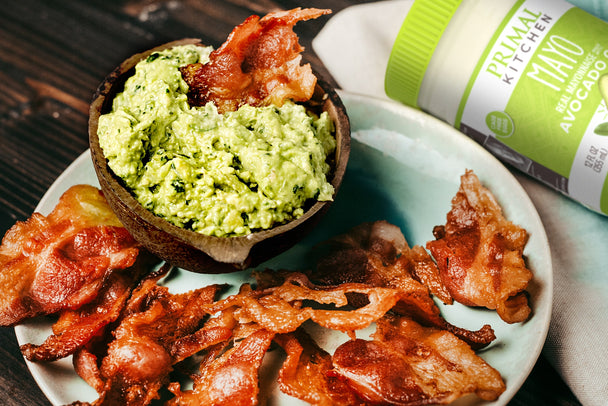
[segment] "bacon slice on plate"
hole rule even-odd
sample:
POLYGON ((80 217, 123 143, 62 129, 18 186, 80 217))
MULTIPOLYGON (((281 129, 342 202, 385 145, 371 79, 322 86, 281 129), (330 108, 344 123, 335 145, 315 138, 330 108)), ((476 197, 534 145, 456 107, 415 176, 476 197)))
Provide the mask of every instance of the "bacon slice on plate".
POLYGON ((478 356, 468 345, 447 331, 429 327, 424 327, 406 317, 387 317, 378 322, 378 330, 372 335, 373 340, 358 339, 349 341, 337 348, 333 356, 333 364, 335 373, 347 381, 350 387, 369 404, 402 405, 447 404, 464 395, 474 393, 482 399, 490 401, 496 400, 505 389, 505 385, 499 373, 478 356))
POLYGON ((16 223, 6 234, 0 247, 0 283, 3 287, 0 296, 0 325, 13 325, 33 316, 55 313, 64 309, 75 309, 89 302, 96 297, 105 280, 113 270, 128 268, 134 264, 139 252, 139 246, 114 215, 102 194, 97 188, 86 185, 79 185, 71 188, 62 195, 56 208, 46 217, 36 212, 27 221, 16 223))
POLYGON ((306 101, 312 97, 317 80, 309 64, 300 65, 302 48, 292 27, 299 21, 313 19, 331 12, 330 10, 309 8, 303 9, 297 8, 292 10, 270 13, 261 18, 257 16, 251 16, 233 30, 224 44, 219 48, 211 53, 209 62, 187 65, 181 69, 182 75, 189 87, 188 97, 190 105, 201 106, 212 100, 221 113, 232 111, 243 105, 248 104, 253 106, 274 105, 281 106, 285 100, 306 101))
POLYGON ((492 193, 481 184, 477 176, 471 171, 467 171, 461 178, 461 186, 452 201, 452 208, 448 214, 445 226, 438 226, 433 230, 436 240, 427 242, 427 247, 437 261, 442 282, 455 300, 469 306, 478 306, 494 309, 503 320, 509 323, 526 321, 531 311, 525 290, 533 275, 526 266, 523 255, 523 251, 528 239, 527 231, 507 220, 503 215, 502 210, 492 193))
POLYGON ((401 293, 394 289, 374 287, 368 285, 352 283, 333 287, 319 287, 312 284, 304 274, 293 271, 280 285, 260 290, 254 289, 248 284, 242 285, 239 293, 218 301, 205 307, 205 311, 211 314, 222 312, 232 309, 237 320, 241 323, 253 322, 265 329, 277 333, 289 333, 294 331, 309 319, 325 328, 349 333, 367 327, 386 313, 400 300, 401 293), (348 303, 347 294, 356 293, 364 296, 369 300, 366 305, 358 309, 345 308, 348 303), (317 302, 320 306, 302 306, 303 301, 317 302), (336 308, 322 308, 327 305, 334 306, 336 308))
POLYGON ((277 336, 275 339, 288 355, 279 372, 278 380, 281 392, 304 401, 314 406, 361 406, 365 404, 348 385, 344 380, 334 374, 331 355, 321 348, 317 344, 303 329, 298 329, 296 332, 277 336))
MULTIPOLYGON (((401 230, 396 226, 384 221, 362 223, 346 233, 329 240, 318 261, 313 278, 329 285, 335 285, 345 282, 357 282, 379 287, 390 288, 400 292, 400 298, 393 310, 412 317, 421 324, 449 330, 475 348, 485 347, 496 338, 490 325, 484 325, 480 330, 474 331, 463 329, 449 323, 441 316, 440 311, 431 297, 428 287, 418 280, 436 281, 438 272, 432 259, 422 247, 409 248, 401 230)), ((350 295, 349 299, 352 305, 360 306, 365 304, 365 298, 350 295)), ((433 289, 443 295, 449 295, 445 290, 433 289)))
POLYGON ((326 252, 320 258, 317 265, 317 277, 329 284, 341 283, 349 281, 367 283, 398 288, 400 284, 406 287, 419 282, 431 290, 434 295, 446 302, 451 300, 450 294, 440 282, 439 273, 437 266, 429 254, 423 247, 417 246, 410 248, 402 232, 396 225, 381 220, 373 222, 363 223, 353 228, 346 233, 335 237, 323 244, 326 252))
POLYGON ((67 309, 60 312, 59 319, 53 326, 53 335, 49 336, 42 345, 24 344, 20 348, 25 357, 31 361, 52 361, 73 354, 99 335, 103 335, 107 326, 117 320, 121 314, 133 289, 141 277, 148 272, 153 260, 150 255, 144 254, 139 257, 134 266, 124 271, 115 271, 106 279, 96 298, 92 301, 77 309, 67 309))
POLYGON ((181 294, 171 294, 166 287, 157 285, 157 280, 163 274, 155 274, 144 280, 133 293, 126 306, 118 327, 112 332, 113 336, 109 343, 98 347, 89 346, 75 357, 75 367, 85 380, 97 389, 100 395, 93 405, 146 405, 159 396, 159 390, 169 383, 169 374, 173 369, 173 365, 201 350, 229 339, 232 333, 230 329, 221 327, 205 329, 202 321, 206 314, 201 310, 202 306, 213 302, 220 286, 212 285, 181 294))
POLYGON ((232 405, 253 406, 258 404, 259 383, 259 368, 275 334, 266 330, 260 329, 237 343, 231 348, 218 357, 208 357, 201 365, 201 373, 193 377, 194 384, 192 390, 181 391, 178 384, 172 384, 169 389, 177 396, 168 402, 168 405, 175 406, 214 405, 219 406, 224 405, 228 406, 232 405))

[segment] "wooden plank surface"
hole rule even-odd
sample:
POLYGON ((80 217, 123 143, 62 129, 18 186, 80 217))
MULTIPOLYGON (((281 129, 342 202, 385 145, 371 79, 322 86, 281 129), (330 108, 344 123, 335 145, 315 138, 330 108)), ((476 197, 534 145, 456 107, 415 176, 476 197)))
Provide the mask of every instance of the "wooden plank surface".
MULTIPOLYGON (((4 2, 0 14, 0 229, 2 235, 16 221, 28 218, 47 189, 72 161, 88 148, 87 131, 88 104, 97 86, 110 71, 129 55, 172 40, 187 37, 201 38, 203 42, 218 47, 233 28, 251 14, 263 15, 270 11, 293 8, 303 4, 294 1, 204 0, 55 0, 9 0, 4 2)), ((1 328, 0 336, 0 404, 8 406, 50 405, 31 376, 21 355, 12 328, 1 328)), ((578 405, 577 401, 548 363, 542 357, 511 405, 578 405)), ((329 17, 324 17, 295 27, 306 50, 305 57, 326 80, 332 81, 312 50, 311 40, 329 17)), ((362 1, 308 1, 304 6, 330 8, 335 12, 362 1)))

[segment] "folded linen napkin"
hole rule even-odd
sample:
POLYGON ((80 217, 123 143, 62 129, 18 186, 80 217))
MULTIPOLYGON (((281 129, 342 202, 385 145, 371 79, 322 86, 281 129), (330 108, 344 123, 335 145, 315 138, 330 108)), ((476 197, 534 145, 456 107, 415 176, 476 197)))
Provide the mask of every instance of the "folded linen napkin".
MULTIPOLYGON (((550 242, 554 272, 554 303, 548 336, 543 351, 544 356, 549 360, 582 403, 591 406, 608 406, 608 218, 590 210, 534 180, 514 170, 514 174, 529 194, 541 217, 550 242)), ((358 5, 346 8, 333 16, 313 42, 313 48, 341 88, 348 91, 386 99, 384 91, 384 73, 393 42, 414 0, 392 0, 358 5)), ((608 2, 604 0, 571 0, 571 3, 608 21, 608 2)))

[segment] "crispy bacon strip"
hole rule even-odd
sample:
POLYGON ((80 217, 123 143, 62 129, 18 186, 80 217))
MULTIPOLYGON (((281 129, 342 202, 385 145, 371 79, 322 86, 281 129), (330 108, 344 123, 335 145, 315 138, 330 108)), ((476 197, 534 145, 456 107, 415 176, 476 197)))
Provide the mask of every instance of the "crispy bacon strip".
POLYGON ((501 208, 489 190, 483 187, 476 175, 469 169, 461 178, 461 186, 452 201, 452 208, 448 214, 445 226, 436 226, 433 232, 436 240, 427 243, 427 247, 437 261, 442 282, 454 299, 466 305, 484 307, 496 310, 499 316, 508 323, 524 322, 529 316, 531 311, 525 290, 533 276, 531 271, 527 268, 523 256, 523 251, 528 239, 527 231, 504 218, 501 208))
POLYGON ((365 404, 344 381, 333 373, 333 369, 331 355, 318 346, 312 338, 302 329, 298 329, 296 332, 275 337, 275 339, 287 353, 287 357, 280 370, 278 380, 281 392, 304 401, 314 406, 364 406, 365 404))
POLYGON ((409 247, 407 242, 399 227, 384 221, 375 221, 361 224, 351 229, 345 234, 334 237, 324 244, 327 251, 318 261, 315 277, 330 285, 349 281, 365 283, 370 283, 376 286, 389 286, 397 288, 401 285, 407 286, 417 282, 429 288, 431 292, 445 302, 451 301, 451 295, 440 282, 438 269, 434 261, 425 249, 419 246, 409 247))
POLYGON ((424 327, 405 317, 386 317, 378 322, 378 328, 371 341, 359 339, 347 342, 336 349, 333 358, 334 372, 346 380, 351 388, 369 404, 398 405, 402 406, 409 405, 447 404, 466 394, 474 393, 482 399, 490 401, 496 400, 505 389, 504 383, 499 373, 473 352, 469 346, 447 331, 434 328, 424 327))
POLYGON ((422 246, 414 246, 406 253, 404 257, 410 264, 411 273, 413 277, 427 287, 432 294, 441 300, 444 304, 453 304, 453 299, 449 292, 442 283, 440 277, 439 270, 435 262, 429 253, 422 246))
MULTIPOLYGON (((107 346, 108 335, 100 335, 102 336, 97 336, 90 340, 85 345, 74 352, 72 360, 75 372, 90 386, 98 393, 102 393, 104 389, 104 382, 100 374, 98 362, 100 358, 100 354, 104 354, 107 346)), ((77 401, 70 405, 89 405, 89 403, 77 401)))
POLYGON ((302 48, 292 27, 299 21, 313 19, 332 11, 328 10, 309 8, 305 9, 297 8, 292 10, 270 13, 261 18, 257 16, 251 16, 233 30, 224 44, 219 48, 211 53, 209 62, 205 64, 198 63, 186 66, 181 69, 182 75, 189 87, 188 98, 191 106, 201 106, 211 101, 215 103, 219 112, 233 111, 243 105, 248 104, 253 106, 274 105, 281 106, 285 100, 306 101, 312 97, 317 80, 309 64, 300 66, 302 48))
POLYGON ((259 371, 263 358, 271 343, 275 333, 260 329, 239 342, 233 347, 217 358, 208 358, 201 365, 201 374, 194 377, 194 385, 192 390, 181 391, 178 384, 174 383, 168 388, 177 396, 166 403, 171 406, 207 405, 226 406, 232 405, 253 406, 258 404, 259 385, 258 387, 259 371))
POLYGON ((17 223, 5 234, 0 247, 0 283, 3 287, 0 296, 0 325, 9 326, 35 316, 55 313, 65 309, 75 309, 93 300, 97 295, 105 280, 113 270, 124 269, 133 265, 139 253, 139 246, 114 215, 100 191, 93 186, 79 185, 71 188, 62 195, 56 208, 46 217, 36 212, 26 221, 17 223))
MULTIPOLYGON (((368 284, 372 286, 390 288, 400 292, 400 298, 393 310, 412 317, 421 324, 446 329, 476 348, 483 348, 496 338, 490 325, 484 325, 479 331, 472 331, 457 327, 449 323, 442 317, 438 308, 429 293, 429 289, 418 280, 424 279, 429 283, 435 283, 436 267, 429 255, 422 247, 409 248, 405 239, 399 228, 385 221, 377 221, 358 225, 345 234, 331 239, 326 246, 327 252, 321 254, 313 278, 331 286, 346 282, 356 282, 368 284)), ((364 305, 366 300, 350 295, 350 303, 356 306, 364 305)), ((442 294, 450 295, 438 288, 433 291, 441 290, 442 294)))
POLYGON ((92 348, 88 348, 76 357, 81 364, 76 366, 77 371, 81 371, 85 374, 83 378, 100 389, 100 397, 93 405, 114 405, 119 404, 146 405, 159 396, 158 391, 169 382, 169 376, 174 364, 203 349, 229 339, 232 333, 230 329, 219 327, 209 328, 201 327, 205 313, 201 311, 202 306, 213 302, 220 286, 214 285, 198 289, 182 294, 171 294, 166 287, 162 287, 156 284, 159 275, 145 279, 133 293, 125 309, 125 314, 120 323, 113 333, 114 338, 107 347, 107 355, 103 351, 107 346, 100 346, 101 352, 96 354, 92 348), (100 367, 96 365, 101 358, 100 367))
POLYGON ((234 313, 237 320, 241 323, 253 322, 265 329, 277 333, 289 333, 294 331, 307 320, 311 320, 326 328, 346 332, 350 332, 368 327, 373 322, 381 317, 397 303, 402 295, 394 289, 372 287, 364 284, 345 284, 335 287, 326 287, 320 288, 311 284, 306 276, 294 271, 281 285, 261 290, 253 290, 249 284, 242 285, 239 293, 209 305, 205 306, 205 311, 212 314, 236 308, 234 313), (364 295, 368 298, 368 304, 358 309, 352 310, 339 310, 348 304, 347 293, 356 293, 364 295), (327 305, 334 305, 339 309, 328 309, 308 307, 301 307, 304 300, 312 301, 327 305))
POLYGON ((53 326, 53 335, 49 336, 42 345, 25 344, 20 347, 21 351, 28 360, 36 362, 45 361, 52 361, 71 355, 84 346, 97 336, 102 335, 107 326, 117 320, 123 310, 132 291, 138 280, 147 273, 152 263, 153 259, 146 254, 139 257, 135 265, 127 270, 114 272, 108 277, 96 298, 91 302, 84 305, 78 309, 69 309, 61 311, 59 319, 53 326))

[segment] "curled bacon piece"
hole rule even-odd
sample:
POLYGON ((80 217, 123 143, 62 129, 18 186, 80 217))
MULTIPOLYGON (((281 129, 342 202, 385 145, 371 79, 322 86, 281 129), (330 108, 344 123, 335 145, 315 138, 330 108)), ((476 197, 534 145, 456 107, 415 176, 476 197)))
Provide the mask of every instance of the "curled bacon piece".
POLYGON ((140 256, 134 266, 124 271, 113 272, 104 283, 97 297, 92 301, 77 309, 68 309, 60 312, 59 320, 52 327, 54 334, 48 337, 42 345, 25 344, 20 347, 23 354, 28 360, 37 362, 44 361, 51 361, 71 355, 98 336, 103 335, 106 327, 118 319, 123 310, 130 295, 138 280, 147 273, 154 258, 146 254, 140 256))
MULTIPOLYGON (((465 341, 476 349, 484 347, 495 339, 494 333, 489 325, 484 325, 479 331, 470 331, 450 324, 442 317, 426 286, 418 280, 424 280, 430 283, 435 283, 438 272, 432 259, 422 247, 409 248, 401 230, 396 226, 384 221, 362 223, 346 233, 329 240, 324 248, 329 249, 321 255, 312 278, 328 285, 335 285, 345 282, 356 282, 368 284, 372 286, 390 288, 400 292, 400 299, 393 310, 412 317, 421 324, 446 329, 465 341)), ((349 299, 351 304, 358 306, 365 304, 365 300, 351 295, 349 299)), ((441 289, 432 290, 442 295, 450 295, 441 289)))
POLYGON ((442 283, 447 289, 455 300, 469 306, 478 306, 494 309, 503 320, 509 323, 525 321, 529 316, 531 311, 525 290, 533 276, 531 271, 527 268, 523 256, 523 251, 528 239, 527 231, 504 218, 501 208, 492 193, 482 185, 476 175, 470 169, 461 178, 461 186, 452 201, 452 208, 448 214, 445 226, 438 226, 433 230, 436 240, 427 243, 427 247, 435 258, 437 262, 442 283))
POLYGON ((174 383, 169 388, 176 396, 167 403, 168 406, 211 405, 219 406, 224 405, 257 405, 259 389, 258 382, 259 375, 258 370, 275 334, 265 330, 261 329, 248 336, 217 358, 208 357, 201 365, 201 373, 193 377, 194 385, 192 390, 181 391, 178 384, 174 383))
POLYGON ((385 221, 376 221, 361 224, 351 229, 345 234, 337 236, 324 243, 327 252, 319 258, 315 277, 330 285, 348 281, 370 283, 376 286, 388 286, 397 288, 401 285, 408 287, 413 284, 423 288, 418 282, 430 289, 431 292, 445 302, 451 301, 451 297, 445 288, 440 282, 438 269, 432 258, 423 247, 417 246, 410 248, 401 230, 396 226, 385 221))
POLYGON ((217 327, 206 328, 201 326, 205 314, 201 309, 205 305, 213 302, 220 286, 212 285, 182 294, 171 294, 166 287, 159 286, 156 282, 163 273, 159 273, 145 279, 133 293, 127 304, 119 325, 113 332, 113 339, 107 346, 103 345, 99 347, 100 352, 95 354, 95 348, 88 347, 75 357, 77 371, 83 373, 83 378, 98 390, 100 397, 93 405, 146 405, 159 396, 159 390, 169 383, 169 374, 173 369, 173 365, 203 349, 229 339, 233 333, 229 328, 217 327))
POLYGON ((434 328, 423 327, 406 317, 393 317, 387 316, 378 322, 378 329, 373 335, 373 340, 351 340, 337 348, 332 358, 335 373, 347 380, 350 387, 369 404, 401 405, 447 404, 464 395, 474 393, 482 399, 490 401, 496 400, 505 389, 505 385, 499 373, 473 352, 469 346, 447 331, 434 328))
POLYGON ((300 66, 302 48, 292 27, 299 21, 313 19, 331 12, 330 10, 309 8, 305 9, 297 8, 292 10, 270 13, 261 18, 257 16, 251 16, 233 30, 224 44, 210 54, 209 62, 187 65, 181 69, 182 75, 189 87, 188 98, 190 106, 201 106, 210 101, 214 102, 220 112, 234 111, 239 107, 246 104, 254 106, 273 105, 281 106, 285 100, 306 101, 312 97, 317 80, 309 64, 300 66))
POLYGON ((279 372, 278 381, 282 392, 306 402, 314 406, 364 406, 365 404, 351 389, 344 380, 334 374, 331 355, 321 348, 317 344, 303 329, 298 329, 296 332, 275 337, 275 339, 288 355, 279 372))
POLYGON ((239 322, 253 322, 265 329, 277 333, 289 333, 294 331, 306 321, 311 320, 323 327, 334 330, 345 332, 351 332, 365 328, 381 317, 399 301, 401 293, 393 289, 373 287, 367 285, 354 283, 341 285, 336 287, 318 287, 310 283, 305 275, 294 271, 281 285, 261 290, 253 290, 249 284, 242 285, 239 293, 209 305, 205 306, 205 311, 212 314, 235 308, 234 315, 239 322), (347 293, 362 294, 368 298, 368 304, 358 309, 350 310, 339 310, 348 304, 347 293), (336 309, 328 309, 301 306, 305 300, 324 305, 335 305, 336 309))
POLYGON ((16 223, 6 234, 0 247, 0 283, 3 287, 0 296, 0 325, 9 326, 35 316, 55 313, 65 309, 76 309, 94 299, 113 270, 124 269, 133 265, 139 253, 139 246, 114 215, 99 189, 87 185, 77 185, 66 191, 53 211, 46 217, 36 212, 27 221, 16 223))

